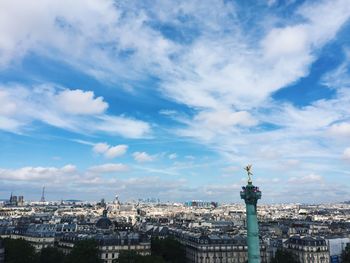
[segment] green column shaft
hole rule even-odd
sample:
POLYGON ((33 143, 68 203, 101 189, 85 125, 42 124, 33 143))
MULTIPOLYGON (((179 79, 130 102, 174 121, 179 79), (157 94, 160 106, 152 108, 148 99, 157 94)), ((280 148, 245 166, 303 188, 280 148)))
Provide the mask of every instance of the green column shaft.
POLYGON ((260 249, 259 240, 258 227, 257 216, 256 205, 252 204, 246 204, 246 213, 247 229, 247 233, 248 255, 248 262, 251 263, 260 263, 260 249))

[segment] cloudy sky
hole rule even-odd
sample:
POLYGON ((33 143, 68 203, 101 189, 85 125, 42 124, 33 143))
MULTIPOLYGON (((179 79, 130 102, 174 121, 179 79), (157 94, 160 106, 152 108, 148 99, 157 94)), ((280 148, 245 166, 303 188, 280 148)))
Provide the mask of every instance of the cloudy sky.
POLYGON ((228 0, 147 0, 143 1, 121 0, 1 0, 0 8, 0 198, 7 198, 11 192, 32 200, 39 200, 42 186, 46 186, 48 200, 77 198, 85 200, 112 199, 117 192, 123 200, 152 197, 167 201, 183 201, 191 199, 215 200, 222 202, 239 202, 239 189, 246 181, 243 166, 249 163, 253 164, 254 181, 263 191, 263 202, 326 202, 349 200, 350 191, 350 0, 305 1, 287 0, 232 1, 228 0))

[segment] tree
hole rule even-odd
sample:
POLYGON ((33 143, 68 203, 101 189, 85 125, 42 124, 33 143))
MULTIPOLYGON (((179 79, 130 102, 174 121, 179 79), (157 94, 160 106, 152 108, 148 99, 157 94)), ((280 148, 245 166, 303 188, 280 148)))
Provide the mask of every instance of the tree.
POLYGON ((295 257, 292 253, 286 250, 279 250, 281 249, 277 250, 274 257, 272 258, 271 263, 298 263, 298 262, 295 257))
POLYGON ((40 263, 63 263, 65 259, 65 255, 61 251, 56 248, 52 247, 42 248, 40 255, 40 263))
POLYGON ((6 238, 2 241, 4 241, 5 255, 5 262, 8 263, 24 263, 22 262, 31 263, 37 263, 38 261, 38 256, 35 252, 35 250, 33 246, 28 242, 23 239, 14 239, 6 238))
POLYGON ((151 243, 152 255, 156 255, 163 258, 166 262, 173 263, 181 263, 186 262, 184 248, 181 243, 172 238, 158 239, 160 238, 153 238, 151 243))
POLYGON ((346 249, 343 251, 341 256, 342 260, 343 263, 350 263, 350 245, 347 245, 346 249))
POLYGON ((121 251, 117 260, 115 261, 118 263, 136 263, 138 259, 138 255, 133 251, 121 251))
POLYGON ((83 240, 75 243, 73 248, 70 254, 68 254, 66 258, 65 263, 100 263, 102 262, 100 258, 99 250, 97 242, 94 240, 83 240))
POLYGON ((147 255, 149 256, 144 256, 140 259, 142 260, 136 263, 166 263, 166 261, 164 261, 161 257, 153 255, 147 255))

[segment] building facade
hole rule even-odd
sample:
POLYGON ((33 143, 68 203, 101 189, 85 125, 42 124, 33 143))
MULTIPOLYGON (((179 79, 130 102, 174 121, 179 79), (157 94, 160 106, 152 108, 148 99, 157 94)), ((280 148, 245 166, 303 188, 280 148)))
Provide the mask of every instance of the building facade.
POLYGON ((283 243, 283 248, 289 251, 294 254, 300 263, 326 263, 330 262, 328 247, 325 239, 320 237, 302 236, 295 236, 291 237, 283 243))
MULTIPOLYGON (((218 235, 220 234, 207 234, 195 233, 188 231, 177 230, 171 229, 168 234, 173 237, 181 243, 184 247, 186 255, 186 263, 245 263, 248 259, 248 248, 246 238, 243 236, 230 236, 226 234, 218 235)), ((261 258, 261 262, 266 263, 268 262, 265 244, 261 244, 260 248, 261 252, 260 256, 261 258)))
POLYGON ((120 233, 109 234, 109 235, 99 233, 95 234, 91 234, 65 233, 57 239, 57 245, 60 250, 67 254, 71 251, 75 243, 81 240, 91 239, 95 240, 98 244, 100 255, 102 262, 107 263, 113 263, 119 256, 121 252, 126 251, 133 251, 140 255, 151 255, 151 244, 149 240, 143 238, 137 233, 124 233, 120 232, 120 233))

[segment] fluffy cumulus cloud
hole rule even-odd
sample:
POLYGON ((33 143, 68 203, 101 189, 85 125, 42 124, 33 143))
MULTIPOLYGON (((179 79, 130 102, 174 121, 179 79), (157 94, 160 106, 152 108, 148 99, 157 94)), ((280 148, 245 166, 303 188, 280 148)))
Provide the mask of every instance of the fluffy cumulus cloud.
POLYGON ((101 97, 94 98, 95 96, 92 91, 85 92, 81 90, 63 90, 57 95, 56 100, 59 108, 65 112, 71 114, 81 114, 85 115, 94 114, 101 114, 107 109, 108 105, 101 97))
POLYGON ((149 162, 154 160, 155 158, 154 156, 147 154, 149 153, 143 152, 134 152, 133 155, 134 159, 138 162, 149 162))
POLYGON ((74 184, 78 184, 80 179, 86 183, 92 182, 97 179, 102 180, 102 175, 107 174, 125 172, 129 169, 127 165, 120 163, 107 163, 105 164, 88 167, 86 170, 79 170, 76 166, 69 164, 62 167, 34 167, 28 166, 16 169, 0 169, 0 178, 5 181, 16 182, 21 182, 26 181, 31 184, 40 184, 44 183, 50 185, 58 184, 61 185, 68 184, 66 185, 74 184))
POLYGON ((93 146, 93 150, 95 153, 102 154, 107 158, 111 159, 116 157, 124 155, 127 151, 128 147, 127 145, 118 145, 112 146, 105 143, 98 143, 93 146))
MULTIPOLYGON (((21 133, 25 131, 35 120, 56 127, 82 133, 92 133, 101 132, 119 135, 130 138, 139 138, 145 136, 150 133, 150 127, 148 123, 123 116, 119 116, 109 115, 106 111, 108 105, 101 96, 96 98, 93 91, 73 90, 67 89, 50 85, 40 85, 29 88, 22 85, 12 85, 8 86, 2 85, 0 88, 0 103, 2 102, 4 106, 0 112, 0 129, 21 133)), ((116 150, 112 150, 111 156, 115 155, 116 150)))
POLYGON ((9 169, 0 169, 0 177, 3 180, 20 181, 37 182, 39 181, 44 182, 48 180, 56 181, 63 177, 76 175, 77 171, 76 167, 73 165, 67 165, 60 168, 54 167, 25 167, 13 170, 9 169))
POLYGON ((95 153, 102 154, 106 152, 110 147, 111 146, 106 143, 98 143, 93 146, 93 150, 95 153))

